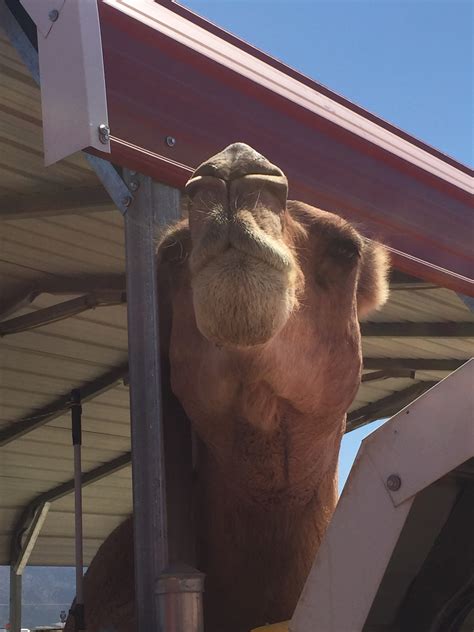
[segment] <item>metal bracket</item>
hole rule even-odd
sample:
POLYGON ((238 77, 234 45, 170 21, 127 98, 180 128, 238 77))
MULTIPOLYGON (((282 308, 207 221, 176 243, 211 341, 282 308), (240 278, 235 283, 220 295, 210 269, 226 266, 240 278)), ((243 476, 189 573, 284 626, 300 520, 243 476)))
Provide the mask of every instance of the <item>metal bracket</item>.
POLYGON ((108 118, 101 36, 97 0, 21 0, 22 4, 36 25, 38 32, 38 51, 40 67, 43 130, 45 165, 50 165, 86 147, 91 147, 110 154, 110 133, 106 134, 100 131, 108 127, 108 118))
POLYGON ((19 0, 34 22, 40 34, 46 39, 59 18, 66 0, 19 0))
POLYGON ((474 434, 472 428, 472 385, 474 377, 474 359, 471 359, 460 368, 440 382, 436 386, 403 409, 362 442, 366 455, 370 459, 395 507, 411 498, 463 462, 474 456, 474 434), (439 436, 444 436, 444 442, 439 442, 439 436))
POLYGON ((474 312, 474 298, 469 296, 458 293, 458 296, 470 310, 474 312))

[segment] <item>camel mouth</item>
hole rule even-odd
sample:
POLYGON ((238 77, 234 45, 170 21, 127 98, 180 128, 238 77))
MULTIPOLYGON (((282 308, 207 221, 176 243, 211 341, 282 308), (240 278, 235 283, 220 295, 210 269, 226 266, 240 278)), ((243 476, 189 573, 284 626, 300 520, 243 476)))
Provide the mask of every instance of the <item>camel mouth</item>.
POLYGON ((210 227, 193 247, 190 259, 190 265, 193 276, 197 275, 210 264, 221 257, 225 257, 232 253, 238 253, 242 260, 247 257, 258 260, 271 268, 284 274, 288 273, 294 265, 294 260, 290 251, 282 242, 268 235, 250 222, 243 221, 233 222, 226 226, 220 220, 210 227))
POLYGON ((196 324, 204 337, 220 346, 249 347, 265 344, 284 326, 296 305, 298 269, 291 252, 283 243, 262 232, 254 232, 249 225, 238 226, 218 224, 219 239, 211 229, 209 238, 202 232, 200 242, 193 246, 190 257, 191 283, 196 324))

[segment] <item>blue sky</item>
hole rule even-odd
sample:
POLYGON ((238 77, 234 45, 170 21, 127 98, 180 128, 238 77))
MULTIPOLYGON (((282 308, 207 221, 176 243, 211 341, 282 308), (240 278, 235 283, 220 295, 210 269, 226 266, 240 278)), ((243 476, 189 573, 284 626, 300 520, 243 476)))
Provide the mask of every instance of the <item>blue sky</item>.
MULTIPOLYGON (((473 164, 473 22, 474 4, 469 0, 181 0, 182 4, 222 27, 431 145, 465 163, 473 164)), ((362 439, 382 423, 377 422, 346 435, 341 449, 339 483, 342 488, 362 439)))

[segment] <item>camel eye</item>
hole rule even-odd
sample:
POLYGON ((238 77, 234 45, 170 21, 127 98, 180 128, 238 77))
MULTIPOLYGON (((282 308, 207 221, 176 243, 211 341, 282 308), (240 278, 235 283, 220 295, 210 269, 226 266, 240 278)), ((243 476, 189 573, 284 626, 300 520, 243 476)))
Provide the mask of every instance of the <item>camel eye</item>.
POLYGON ((339 239, 334 241, 331 245, 331 252, 332 256, 343 261, 354 261, 360 257, 361 253, 360 249, 360 245, 354 241, 350 239, 339 239))

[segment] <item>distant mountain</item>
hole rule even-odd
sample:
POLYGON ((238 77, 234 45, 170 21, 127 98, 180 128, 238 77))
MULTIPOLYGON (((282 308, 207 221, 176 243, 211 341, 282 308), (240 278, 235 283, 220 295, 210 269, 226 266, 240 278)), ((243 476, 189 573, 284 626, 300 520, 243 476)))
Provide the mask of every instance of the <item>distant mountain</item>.
MULTIPOLYGON (((23 593, 22 626, 29 628, 41 625, 49 625, 58 622, 61 610, 68 612, 70 606, 75 595, 75 572, 73 567, 27 567, 23 577, 23 593)), ((0 629, 9 621, 9 567, 0 566, 0 629)))

